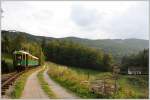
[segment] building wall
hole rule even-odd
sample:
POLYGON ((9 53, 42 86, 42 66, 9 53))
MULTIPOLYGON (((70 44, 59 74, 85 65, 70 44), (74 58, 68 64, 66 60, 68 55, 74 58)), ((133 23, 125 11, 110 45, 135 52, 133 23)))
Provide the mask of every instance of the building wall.
POLYGON ((135 75, 142 74, 142 72, 140 71, 134 71, 128 70, 128 74, 130 75, 134 74, 135 75))

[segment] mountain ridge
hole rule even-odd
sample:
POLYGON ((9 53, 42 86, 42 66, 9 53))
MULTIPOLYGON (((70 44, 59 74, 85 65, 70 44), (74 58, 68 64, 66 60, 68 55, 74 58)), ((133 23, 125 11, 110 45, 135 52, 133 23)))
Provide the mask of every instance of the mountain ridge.
POLYGON ((102 39, 92 39, 79 37, 74 36, 60 37, 59 38, 47 36, 40 36, 31 34, 26 32, 13 30, 1 30, 3 31, 7 31, 16 33, 20 32, 18 33, 23 33, 29 35, 31 35, 36 37, 40 37, 51 38, 58 39, 71 38, 81 39, 94 41, 101 40, 143 40, 150 41, 146 39, 133 38, 129 38, 123 39, 119 38, 109 39, 110 38, 102 39))
POLYGON ((2 40, 4 35, 8 35, 11 39, 12 37, 14 38, 20 34, 25 35, 29 41, 37 42, 41 43, 44 38, 47 42, 53 40, 61 40, 70 41, 80 44, 97 49, 99 50, 100 49, 104 51, 104 52, 111 53, 115 58, 119 60, 120 59, 125 55, 130 55, 128 54, 136 53, 143 50, 144 49, 150 48, 149 47, 149 40, 139 39, 131 38, 133 39, 102 39, 92 40, 83 38, 73 37, 57 38, 42 36, 38 36, 34 35, 24 32, 14 31, 14 32, 3 30, 2 30, 1 34, 2 36, 2 40))

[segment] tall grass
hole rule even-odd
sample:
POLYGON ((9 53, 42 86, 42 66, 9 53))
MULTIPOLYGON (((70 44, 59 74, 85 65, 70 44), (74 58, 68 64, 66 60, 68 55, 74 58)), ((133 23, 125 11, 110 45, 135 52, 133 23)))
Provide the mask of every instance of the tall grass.
POLYGON ((50 77, 61 85, 65 87, 71 91, 75 93, 79 96, 83 98, 94 98, 101 97, 102 99, 102 96, 92 93, 92 91, 90 91, 89 86, 89 84, 87 83, 83 83, 89 80, 88 79, 87 75, 83 74, 79 74, 75 71, 66 67, 67 66, 63 66, 57 65, 53 63, 49 63, 48 66, 50 66, 50 71, 49 69, 48 73, 50 77))
POLYGON ((138 75, 121 75, 118 81, 120 85, 120 91, 119 91, 117 96, 116 94, 116 98, 142 98, 140 99, 148 98, 148 77, 147 79, 143 78, 148 76, 144 75, 145 76, 138 75))
MULTIPOLYGON (((102 79, 106 77, 110 77, 113 75, 109 72, 102 72, 90 70, 83 69, 77 68, 72 68, 65 66, 60 65, 49 62, 49 63, 46 64, 50 67, 48 68, 50 68, 48 72, 49 76, 54 80, 71 91, 75 93, 82 98, 148 98, 148 80, 146 77, 148 76, 139 76, 131 75, 133 76, 125 75, 119 75, 119 79, 117 81, 118 86, 119 84, 119 89, 115 94, 111 95, 103 96, 105 95, 99 95, 91 92, 89 88, 91 86, 85 81, 93 81, 98 79, 102 79)), ((111 81, 110 79, 109 81, 111 81)))

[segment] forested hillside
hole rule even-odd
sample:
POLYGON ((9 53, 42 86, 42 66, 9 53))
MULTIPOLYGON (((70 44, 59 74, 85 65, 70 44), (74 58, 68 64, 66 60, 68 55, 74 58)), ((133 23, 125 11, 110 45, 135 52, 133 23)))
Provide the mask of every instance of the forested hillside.
POLYGON ((1 41, 2 49, 1 48, 2 56, 1 54, 2 62, 1 61, 2 69, 2 73, 6 73, 14 71, 15 69, 13 65, 13 57, 12 55, 15 50, 24 50, 31 53, 33 55, 38 57, 39 59, 40 57, 40 64, 43 64, 44 62, 44 56, 42 51, 41 44, 38 42, 33 39, 35 38, 30 38, 30 35, 22 33, 22 34, 7 32, 9 31, 2 31, 2 37, 1 41))
POLYGON ((71 37, 67 37, 69 38, 65 38, 65 40, 68 40, 83 44, 84 45, 91 47, 94 47, 95 48, 104 50, 106 52, 112 53, 112 54, 117 61, 119 62, 122 60, 119 60, 123 57, 122 56, 134 53, 137 53, 145 48, 146 50, 148 47, 148 40, 136 39, 123 39, 125 40, 119 39, 109 39, 93 40, 86 39, 71 37))
POLYGON ((98 49, 100 49, 106 52, 107 54, 108 52, 111 53, 114 57, 114 58, 117 62, 121 62, 121 58, 126 55, 132 54, 133 53, 137 53, 145 48, 146 49, 147 49, 149 45, 147 44, 149 44, 148 40, 136 39, 123 39, 125 40, 119 39, 108 39, 94 40, 79 38, 74 37, 58 38, 47 37, 39 36, 35 36, 24 32, 12 31, 2 31, 2 41, 3 39, 4 34, 8 34, 6 35, 11 38, 12 37, 16 37, 20 34, 24 35, 26 36, 28 41, 33 41, 39 43, 43 41, 44 39, 47 44, 49 42, 47 41, 56 40, 61 40, 72 41, 77 43, 82 44, 86 46, 91 47, 98 49))
POLYGON ((127 72, 128 68, 130 68, 131 67, 137 69, 135 68, 139 68, 143 70, 141 71, 146 74, 148 73, 149 67, 149 49, 144 49, 144 50, 139 52, 136 54, 132 54, 127 56, 123 56, 121 63, 122 66, 121 69, 122 72, 125 71, 127 72))
POLYGON ((93 48, 88 47, 72 42, 70 42, 62 40, 54 40, 50 42, 45 46, 42 48, 44 48, 44 52, 47 59, 46 60, 55 62, 56 63, 70 66, 81 67, 79 68, 95 69, 101 71, 111 71, 111 66, 113 59, 110 53, 104 53, 103 51, 97 50, 93 48))

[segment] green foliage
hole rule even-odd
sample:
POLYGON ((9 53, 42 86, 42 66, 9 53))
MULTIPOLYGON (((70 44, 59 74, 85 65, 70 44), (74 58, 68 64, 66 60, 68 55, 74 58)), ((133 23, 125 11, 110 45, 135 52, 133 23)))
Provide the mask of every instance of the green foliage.
MULTIPOLYGON (((38 56, 36 57, 40 58, 40 63, 41 65, 44 64, 45 59, 44 54, 42 50, 41 45, 39 42, 35 41, 31 41, 27 38, 29 38, 28 35, 24 34, 26 33, 19 32, 3 31, 2 32, 2 55, 6 55, 4 54, 11 56, 12 56, 14 51, 17 50, 23 50, 28 52, 35 56, 38 56), (13 34, 14 33, 16 34, 13 34)), ((12 70, 11 71, 14 71, 15 70, 13 67, 12 61, 13 61, 12 57, 8 59, 7 58, 5 59, 4 57, 3 61, 2 65, 3 63, 2 69, 7 69, 6 70, 2 70, 4 74, 6 72, 10 72, 10 71, 9 67, 10 68, 13 68, 12 70), (12 62, 10 64, 8 61, 8 60, 12 62), (8 65, 8 68, 6 68, 7 67, 8 65), (5 68, 3 68, 4 66, 5 68)))
MULTIPOLYGON (((73 42, 85 45, 86 46, 98 49, 103 50, 107 53, 111 53, 115 60, 116 61, 120 63, 121 61, 122 56, 129 54, 136 53, 144 49, 144 48, 148 48, 149 47, 149 43, 148 40, 136 39, 123 39, 125 40, 119 39, 109 39, 93 40, 80 38, 72 37, 68 37, 64 38, 59 38, 59 40, 73 41, 73 42)), ((20 34, 24 35, 26 37, 27 41, 31 42, 35 42, 39 44, 41 44, 43 50, 44 45, 49 41, 53 40, 57 40, 56 38, 46 37, 39 36, 35 36, 28 34, 24 32, 20 32, 16 31, 14 32, 8 31, 4 31, 3 29, 2 34, 2 41, 4 40, 4 36, 6 35, 12 39, 17 37, 20 34)))
POLYGON ((113 56, 116 62, 117 61, 119 64, 121 61, 121 59, 123 55, 132 54, 132 53, 136 53, 144 49, 145 48, 149 48, 149 44, 148 40, 136 39, 123 39, 125 40, 121 39, 105 39, 93 40, 80 38, 72 37, 66 37, 68 38, 63 38, 63 40, 73 41, 74 42, 85 45, 86 46, 94 48, 103 50, 107 53, 111 53, 113 56))
POLYGON ((103 62, 103 65, 107 66, 107 70, 111 71, 112 70, 111 66, 112 62, 112 56, 109 54, 104 54, 102 62, 103 62))
POLYGON ((88 85, 86 84, 82 84, 82 82, 87 80, 87 75, 81 74, 80 75, 74 71, 70 69, 65 66, 55 65, 57 64, 52 63, 48 63, 48 66, 50 66, 50 71, 49 69, 48 73, 50 77, 61 85, 65 87, 71 91, 75 93, 79 96, 83 98, 95 98, 99 95, 95 94, 93 94, 89 89, 88 85))
POLYGON ((129 98, 127 99, 135 98, 139 98, 137 99, 142 98, 140 99, 148 98, 148 75, 142 75, 144 76, 138 75, 121 75, 121 76, 118 81, 120 85, 120 88, 118 92, 116 93, 118 94, 113 97, 118 98, 129 98))
MULTIPOLYGON (((113 75, 109 72, 101 72, 94 70, 85 69, 77 68, 70 68, 66 66, 59 65, 52 63, 48 63, 47 66, 49 66, 49 70, 48 73, 51 78, 60 84, 78 95, 82 98, 118 98, 122 99, 127 98, 133 99, 134 98, 148 98, 148 75, 127 75, 120 75, 118 81, 117 79, 117 84, 119 84, 119 89, 116 94, 110 95, 105 96, 96 94, 91 92, 89 88, 90 87, 89 84, 83 83, 84 81, 88 81, 92 82, 92 81, 100 79, 104 79, 106 77, 110 77, 113 75), (89 78, 88 80, 88 76, 89 74, 89 78)), ((110 82, 113 80, 109 80, 106 82, 110 82)))
POLYGON ((128 68, 128 67, 132 66, 141 67, 144 69, 145 73, 148 73, 149 61, 149 49, 143 49, 145 50, 141 51, 137 54, 133 54, 128 56, 124 56, 122 59, 122 65, 121 69, 122 71, 126 71, 128 68))
POLYGON ((2 45, 2 52, 6 51, 4 52, 8 53, 12 52, 10 50, 11 46, 11 42, 10 37, 9 38, 6 34, 3 36, 2 45))
POLYGON ((23 49, 26 50, 27 49, 24 44, 28 43, 27 42, 26 37, 27 36, 20 34, 14 39, 13 43, 14 47, 15 50, 19 50, 23 49), (17 46, 16 44, 17 42, 17 46))
POLYGON ((97 69, 103 71, 109 71, 107 70, 111 67, 110 66, 112 59, 112 57, 108 54, 104 54, 102 51, 93 49, 94 48, 90 48, 71 42, 58 40, 54 40, 50 42, 46 45, 46 50, 44 51, 47 58, 47 60, 53 61, 57 63, 66 65, 71 66, 76 66, 84 68, 95 69, 97 69), (102 62, 104 61, 105 63, 102 62))
POLYGON ((42 51, 41 44, 39 42, 35 41, 31 41, 28 39, 29 37, 27 34, 20 32, 2 31, 2 38, 4 50, 3 49, 2 53, 7 53, 11 55, 13 51, 14 52, 16 50, 23 50, 27 51, 36 56, 39 56, 40 57, 41 55, 43 60, 45 58, 43 57, 44 55, 42 51), (9 51, 9 52, 6 51, 10 50, 9 51), (16 34, 13 34, 14 33, 16 34))
POLYGON ((3 53, 1 57, 2 61, 1 63, 2 73, 8 73, 14 71, 13 63, 12 56, 7 54, 8 53, 3 53))
POLYGON ((56 96, 50 88, 50 87, 46 81, 45 81, 43 77, 44 77, 43 74, 43 73, 45 69, 42 69, 38 74, 37 76, 40 84, 45 93, 52 99, 56 99, 57 97, 56 96))

